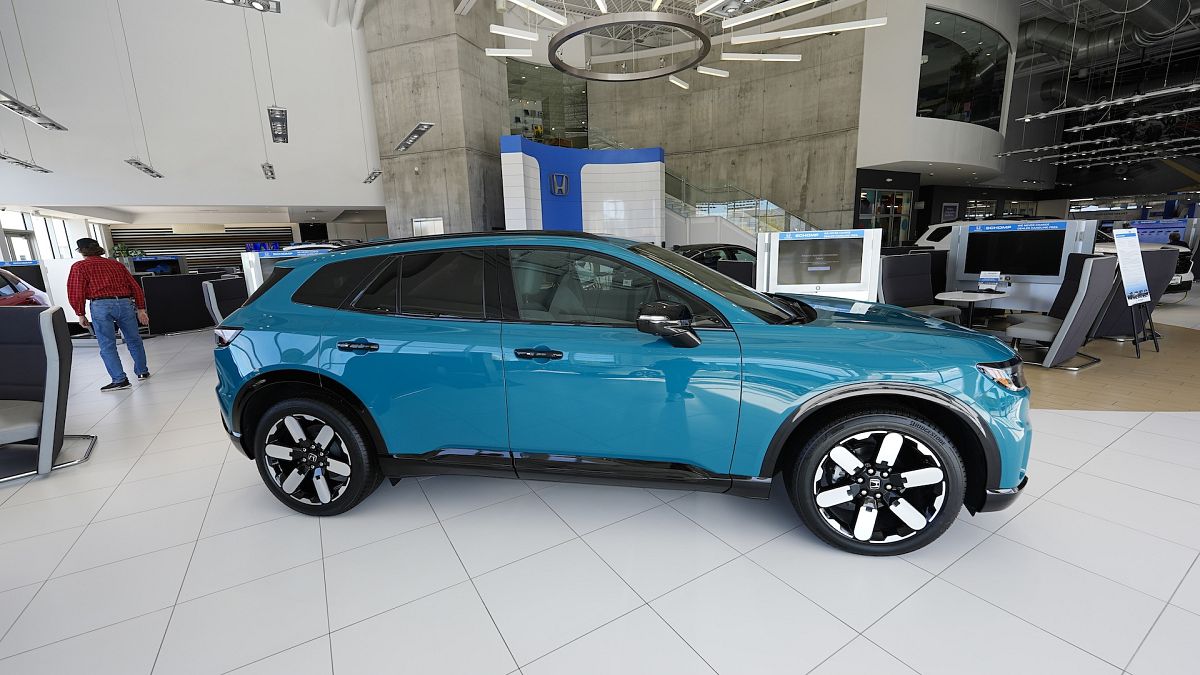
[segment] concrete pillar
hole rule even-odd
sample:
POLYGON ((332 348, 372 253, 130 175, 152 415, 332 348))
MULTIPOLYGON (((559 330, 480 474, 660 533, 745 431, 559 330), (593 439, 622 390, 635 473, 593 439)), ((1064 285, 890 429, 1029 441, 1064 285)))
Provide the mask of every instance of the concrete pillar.
POLYGON ((378 0, 366 4, 364 27, 379 146, 389 233, 393 236, 411 236, 413 218, 442 217, 446 233, 503 228, 503 204, 498 137, 507 132, 507 82, 505 61, 484 55, 485 47, 501 46, 497 37, 489 33, 488 24, 502 22, 493 2, 478 2, 467 17, 454 15, 454 0, 378 0), (436 125, 408 151, 398 153, 393 148, 420 122, 432 122, 436 125))

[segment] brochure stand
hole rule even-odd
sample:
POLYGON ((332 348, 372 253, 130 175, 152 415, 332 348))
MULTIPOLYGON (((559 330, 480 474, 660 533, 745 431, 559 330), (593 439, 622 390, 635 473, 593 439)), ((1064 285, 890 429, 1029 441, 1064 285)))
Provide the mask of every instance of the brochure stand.
POLYGON ((1113 233, 1126 301, 1131 310, 1133 332, 1132 336, 1136 357, 1141 358, 1141 342, 1152 341, 1156 352, 1161 351, 1149 307, 1151 297, 1143 263, 1139 241, 1139 231, 1135 228, 1128 229, 1114 229, 1113 233))

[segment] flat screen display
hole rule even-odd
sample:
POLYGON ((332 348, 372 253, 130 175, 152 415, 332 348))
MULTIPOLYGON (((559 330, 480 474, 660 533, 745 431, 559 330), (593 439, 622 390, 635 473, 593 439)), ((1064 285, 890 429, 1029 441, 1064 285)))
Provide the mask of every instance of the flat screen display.
POLYGON ((862 282, 863 271, 862 264, 864 240, 860 238, 833 238, 821 239, 780 240, 778 248, 778 285, 808 285, 857 284, 862 282))
POLYGON ((1178 233, 1182 241, 1186 231, 1186 225, 1173 225, 1160 227, 1136 226, 1139 237, 1139 243, 1169 244, 1171 233, 1178 233))
POLYGON ((142 259, 136 258, 133 259, 134 272, 149 273, 158 275, 175 274, 181 274, 181 268, 177 258, 146 258, 142 259))
POLYGON ((975 232, 968 233, 964 273, 975 274, 985 270, 1000 271, 1006 275, 1059 276, 1066 230, 1045 230, 1041 231, 975 232))

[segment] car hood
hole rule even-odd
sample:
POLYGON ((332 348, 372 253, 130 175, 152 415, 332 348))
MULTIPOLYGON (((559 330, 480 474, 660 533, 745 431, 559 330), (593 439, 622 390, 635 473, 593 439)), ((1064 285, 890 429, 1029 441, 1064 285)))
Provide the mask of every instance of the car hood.
POLYGON ((950 348, 950 343, 942 342, 949 352, 966 352, 1000 361, 1013 357, 1014 353, 1006 344, 994 336, 965 328, 956 324, 913 312, 900 307, 878 303, 865 302, 818 296, 786 294, 811 306, 817 313, 817 318, 808 325, 901 335, 952 341, 958 349, 950 348))

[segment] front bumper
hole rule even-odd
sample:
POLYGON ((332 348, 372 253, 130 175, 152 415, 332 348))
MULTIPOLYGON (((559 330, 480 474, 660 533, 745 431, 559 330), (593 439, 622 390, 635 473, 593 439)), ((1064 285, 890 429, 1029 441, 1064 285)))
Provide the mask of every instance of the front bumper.
POLYGON ((1027 486, 1029 476, 1025 475, 1018 486, 1014 488, 994 489, 990 489, 986 490, 984 500, 979 512, 988 512, 1004 510, 1012 505, 1017 500, 1022 490, 1027 486))

